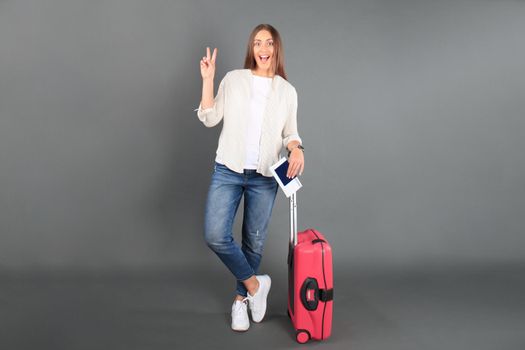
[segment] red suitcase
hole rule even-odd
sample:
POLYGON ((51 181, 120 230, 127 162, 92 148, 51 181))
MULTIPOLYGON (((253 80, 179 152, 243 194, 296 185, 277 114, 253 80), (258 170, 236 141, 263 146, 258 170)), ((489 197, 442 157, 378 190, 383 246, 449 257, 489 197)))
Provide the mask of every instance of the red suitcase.
POLYGON ((333 304, 333 272, 331 247, 322 234, 314 229, 308 229, 297 234, 297 209, 296 196, 294 193, 290 198, 290 241, 288 259, 288 278, 289 282, 288 301, 288 314, 296 331, 296 340, 300 343, 306 343, 309 339, 323 340, 331 336, 333 304))

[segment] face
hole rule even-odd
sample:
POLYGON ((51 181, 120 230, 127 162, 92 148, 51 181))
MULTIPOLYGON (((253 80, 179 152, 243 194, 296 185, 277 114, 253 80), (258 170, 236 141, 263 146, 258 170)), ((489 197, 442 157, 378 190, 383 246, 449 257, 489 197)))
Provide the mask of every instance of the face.
POLYGON ((253 51, 258 70, 268 72, 272 72, 272 66, 273 56, 274 52, 273 39, 270 32, 266 30, 260 30, 256 35, 254 39, 253 46, 253 51))

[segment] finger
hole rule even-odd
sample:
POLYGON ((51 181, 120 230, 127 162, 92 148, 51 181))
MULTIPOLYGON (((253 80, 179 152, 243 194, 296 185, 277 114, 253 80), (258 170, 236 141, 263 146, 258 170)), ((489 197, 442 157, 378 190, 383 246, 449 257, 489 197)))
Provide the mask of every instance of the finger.
POLYGON ((206 49, 206 58, 209 59, 210 59, 210 49, 208 46, 206 49))
POLYGON ((299 165, 300 164, 296 163, 293 169, 292 177, 296 177, 297 175, 298 173, 299 175, 299 165))
POLYGON ((287 177, 289 178, 292 177, 295 162, 293 161, 289 161, 289 165, 287 173, 287 177))
POLYGON ((214 64, 216 59, 217 53, 217 48, 214 48, 213 54, 211 58, 211 59, 214 64))
POLYGON ((302 161, 299 161, 297 165, 296 172, 296 176, 298 176, 302 175, 302 171, 303 163, 302 161))
POLYGON ((288 177, 291 178, 295 176, 296 174, 297 165, 294 161, 290 166, 289 168, 288 177))
POLYGON ((300 169, 299 174, 300 175, 302 175, 304 171, 304 162, 303 162, 300 169))

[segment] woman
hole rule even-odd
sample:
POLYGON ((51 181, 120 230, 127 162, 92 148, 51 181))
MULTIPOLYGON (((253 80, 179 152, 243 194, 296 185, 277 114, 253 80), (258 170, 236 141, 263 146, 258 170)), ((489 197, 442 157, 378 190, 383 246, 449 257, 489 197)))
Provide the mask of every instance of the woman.
POLYGON ((213 127, 223 120, 223 126, 217 148, 214 169, 206 203, 204 232, 206 242, 237 279, 236 295, 232 307, 232 330, 245 331, 249 328, 248 305, 254 322, 261 322, 266 312, 266 300, 272 282, 268 275, 256 275, 261 259, 268 226, 278 187, 269 170, 270 166, 278 161, 283 145, 289 152, 289 168, 287 176, 292 177, 302 174, 304 167, 303 149, 297 130, 297 96, 295 88, 286 80, 281 39, 276 29, 269 24, 260 24, 254 28, 249 38, 244 68, 228 72, 220 83, 217 94, 213 99, 213 84, 217 51, 216 47, 210 57, 210 47, 199 63, 203 81, 202 98, 196 114, 206 127, 213 127), (234 241, 232 229, 236 212, 244 194, 244 214, 242 228, 242 243, 241 247, 234 241))

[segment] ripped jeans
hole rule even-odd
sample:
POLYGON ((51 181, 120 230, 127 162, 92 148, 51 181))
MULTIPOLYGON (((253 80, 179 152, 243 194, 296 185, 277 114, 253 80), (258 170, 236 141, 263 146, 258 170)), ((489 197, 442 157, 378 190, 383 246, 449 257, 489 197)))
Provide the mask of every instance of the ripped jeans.
POLYGON ((250 169, 245 169, 243 174, 238 173, 231 170, 222 164, 215 162, 214 170, 209 188, 205 212, 204 236, 207 244, 215 253, 237 279, 236 293, 242 296, 247 296, 247 290, 242 282, 257 273, 261 259, 269 221, 276 196, 278 185, 273 177, 266 177, 250 169), (242 228, 242 248, 233 239, 233 229, 234 219, 243 194, 244 194, 244 212, 242 228))

